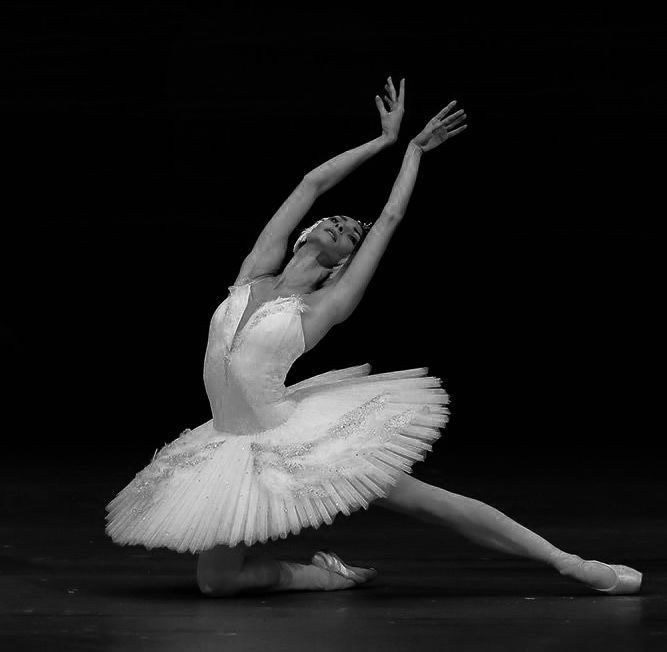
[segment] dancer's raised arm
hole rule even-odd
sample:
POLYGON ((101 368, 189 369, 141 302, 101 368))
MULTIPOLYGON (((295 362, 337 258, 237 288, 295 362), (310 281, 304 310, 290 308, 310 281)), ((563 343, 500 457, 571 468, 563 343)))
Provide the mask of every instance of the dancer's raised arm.
POLYGON ((383 97, 391 110, 386 110, 381 98, 376 95, 375 101, 380 114, 382 126, 382 134, 376 138, 356 148, 346 151, 324 163, 307 174, 306 178, 311 180, 322 194, 335 185, 363 162, 386 147, 396 142, 400 128, 400 123, 404 114, 405 80, 401 79, 399 92, 397 96, 392 80, 389 76, 385 88, 388 94, 383 97))
POLYGON ((397 140, 404 109, 404 89, 405 79, 401 80, 400 91, 397 95, 390 76, 385 87, 387 94, 384 98, 390 108, 388 112, 381 99, 376 94, 375 101, 381 117, 382 134, 370 141, 334 157, 307 173, 302 180, 269 221, 260 234, 253 248, 244 261, 239 276, 247 278, 278 272, 287 250, 288 238, 309 210, 317 197, 331 188, 364 162, 397 140))
POLYGON ((405 213, 416 179, 422 154, 434 148, 465 129, 466 125, 460 125, 466 118, 464 111, 460 110, 447 117, 448 113, 454 108, 457 101, 453 101, 432 118, 421 132, 409 143, 398 175, 384 209, 365 238, 360 248, 337 283, 333 285, 327 300, 338 323, 347 319, 359 303, 395 230, 405 213))

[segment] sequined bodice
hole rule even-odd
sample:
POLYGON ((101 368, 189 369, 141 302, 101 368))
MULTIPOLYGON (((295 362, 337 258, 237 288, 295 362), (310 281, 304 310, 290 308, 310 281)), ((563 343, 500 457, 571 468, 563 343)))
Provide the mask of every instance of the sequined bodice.
POLYGON ((299 296, 279 297, 263 304, 252 314, 242 328, 238 327, 250 299, 250 283, 243 285, 229 287, 229 295, 216 309, 210 323, 204 366, 204 381, 213 416, 213 427, 220 432, 243 434, 258 432, 282 424, 294 410, 293 402, 285 399, 285 378, 294 361, 305 351, 301 314, 308 307, 299 296))

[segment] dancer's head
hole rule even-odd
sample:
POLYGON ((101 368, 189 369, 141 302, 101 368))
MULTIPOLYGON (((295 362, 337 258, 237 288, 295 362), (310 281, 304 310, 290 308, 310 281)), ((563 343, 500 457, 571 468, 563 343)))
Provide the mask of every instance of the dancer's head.
POLYGON ((339 263, 344 258, 352 253, 360 243, 365 234, 364 227, 356 220, 346 215, 336 215, 330 217, 322 218, 301 232, 294 245, 292 252, 296 253, 306 242, 314 244, 325 253, 329 263, 332 267, 339 263))
POLYGON ((307 242, 318 249, 318 257, 324 265, 333 268, 329 281, 343 270, 344 266, 350 262, 371 227, 371 223, 363 223, 351 217, 343 215, 337 215, 320 219, 310 226, 302 231, 295 243, 293 249, 294 255, 307 242))

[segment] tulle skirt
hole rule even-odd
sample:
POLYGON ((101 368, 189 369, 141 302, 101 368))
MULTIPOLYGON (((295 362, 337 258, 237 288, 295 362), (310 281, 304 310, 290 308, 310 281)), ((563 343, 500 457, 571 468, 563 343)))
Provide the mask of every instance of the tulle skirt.
POLYGON ((296 407, 284 424, 259 433, 241 434, 216 431, 211 420, 195 428, 185 430, 177 439, 159 449, 145 468, 106 505, 106 532, 117 545, 135 544, 197 553, 223 543, 231 548, 241 542, 250 545, 299 533, 302 528, 331 524, 338 513, 346 515, 361 508, 367 509, 373 500, 386 496, 393 485, 432 449, 448 419, 448 397, 439 378, 427 375, 427 367, 369 375, 369 363, 317 375, 287 388, 285 398, 294 401, 296 407))

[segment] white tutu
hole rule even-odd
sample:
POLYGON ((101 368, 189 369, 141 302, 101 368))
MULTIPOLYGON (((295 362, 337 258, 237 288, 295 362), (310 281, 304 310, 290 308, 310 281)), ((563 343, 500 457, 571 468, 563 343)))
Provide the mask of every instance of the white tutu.
MULTIPOLYGON (((286 388, 280 381, 303 349, 303 338, 298 336, 303 302, 286 299, 256 312, 244 331, 244 347, 235 347, 235 338, 225 339, 236 330, 239 307, 225 300, 213 317, 205 366, 205 379, 214 417, 195 429, 188 429, 156 453, 152 461, 108 503, 106 533, 118 544, 141 544, 147 548, 162 547, 195 553, 223 544, 232 547, 241 542, 250 545, 299 533, 302 528, 331 524, 338 513, 348 514, 387 494, 390 487, 433 447, 448 419, 448 397, 439 378, 427 375, 427 367, 369 375, 370 364, 326 372, 286 388), (257 362, 266 360, 267 347, 277 350, 275 341, 266 341, 269 334, 283 345, 269 370, 257 362)), ((247 286, 232 286, 232 299, 247 286)))

